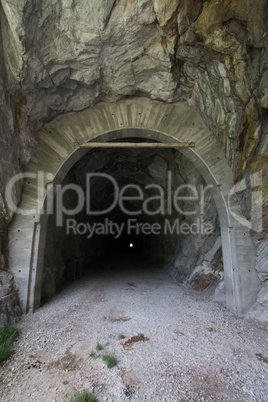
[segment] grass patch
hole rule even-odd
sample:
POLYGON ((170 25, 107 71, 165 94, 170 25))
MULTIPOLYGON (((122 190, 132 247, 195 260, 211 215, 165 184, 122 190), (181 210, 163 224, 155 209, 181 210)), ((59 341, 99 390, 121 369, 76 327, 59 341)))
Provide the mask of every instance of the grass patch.
POLYGON ((99 351, 103 350, 104 347, 98 342, 96 346, 96 350, 99 351))
POLYGON ((89 355, 90 358, 96 359, 100 357, 100 356, 98 353, 97 355, 95 351, 92 351, 89 355))
POLYGON ((68 385, 70 383, 66 380, 64 380, 63 383, 63 385, 68 385))
POLYGON ((0 362, 1 362, 8 358, 10 355, 14 341, 17 339, 19 332, 17 328, 16 328, 14 324, 6 324, 0 331, 0 362))
POLYGON ((125 336, 122 334, 121 333, 118 337, 118 339, 125 339, 125 336))
MULTIPOLYGON (((117 361, 115 357, 106 353, 105 352, 102 356, 99 354, 97 354, 93 349, 89 355, 90 358, 92 358, 96 359, 102 357, 103 361, 105 361, 108 368, 111 368, 117 365, 117 361)), ((103 350, 104 348, 105 347, 109 345, 109 342, 107 342, 104 346, 102 345, 98 342, 96 346, 96 350, 99 351, 103 350)))
POLYGON ((97 400, 95 396, 89 392, 87 391, 82 391, 84 392, 76 393, 70 396, 69 401, 70 402, 97 402, 97 400))
POLYGON ((117 365, 117 361, 115 357, 111 355, 106 354, 102 355, 103 362, 104 361, 105 361, 108 368, 111 368, 117 365))

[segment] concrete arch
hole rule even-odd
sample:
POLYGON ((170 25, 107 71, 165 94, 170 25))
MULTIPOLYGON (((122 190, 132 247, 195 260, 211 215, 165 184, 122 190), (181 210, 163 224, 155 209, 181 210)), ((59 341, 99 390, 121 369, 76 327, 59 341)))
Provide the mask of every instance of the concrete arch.
MULTIPOLYGON (((213 194, 220 220, 222 243, 227 307, 234 313, 244 313, 255 301, 259 283, 255 269, 255 255, 254 246, 248 229, 233 219, 227 206, 228 197, 233 186, 233 174, 211 131, 206 127, 199 114, 186 103, 166 104, 144 98, 132 98, 113 104, 102 103, 81 112, 62 115, 44 126, 38 133, 37 149, 27 166, 25 173, 30 177, 26 179, 19 212, 15 215, 10 227, 10 267, 18 285, 21 305, 23 312, 33 311, 39 307, 41 291, 42 273, 42 237, 46 232, 45 216, 41 212, 50 182, 61 182, 71 167, 86 151, 75 146, 75 142, 102 141, 110 141, 118 138, 131 137, 140 137, 165 142, 195 142, 195 148, 181 150, 198 169, 207 183, 213 185, 213 194), (24 215, 25 210, 31 210, 31 214, 24 215)), ((234 204, 231 208, 239 208, 234 204)))

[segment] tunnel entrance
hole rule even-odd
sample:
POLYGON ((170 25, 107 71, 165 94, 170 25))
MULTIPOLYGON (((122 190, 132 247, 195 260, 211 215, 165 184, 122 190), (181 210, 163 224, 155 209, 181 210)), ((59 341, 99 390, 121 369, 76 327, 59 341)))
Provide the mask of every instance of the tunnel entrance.
MULTIPOLYGON (((191 275, 194 269, 203 262, 205 254, 213 247, 220 235, 218 216, 211 190, 193 164, 180 152, 174 149, 143 148, 119 149, 93 149, 85 153, 68 172, 61 185, 60 196, 55 195, 54 212, 49 215, 44 256, 44 268, 42 282, 42 300, 51 297, 66 281, 76 279, 89 272, 98 272, 99 267, 105 268, 105 261, 118 261, 109 267, 121 265, 120 261, 126 261, 153 268, 164 268, 180 282, 185 282, 191 275), (84 203, 77 213, 78 199, 81 191, 76 189, 82 189, 84 203), (65 212, 59 218, 58 203, 63 205, 65 212)), ((221 252, 219 252, 217 267, 207 280, 206 284, 217 281, 221 278, 220 271, 222 269, 221 252)), ((124 142, 148 142, 148 138, 124 138, 124 142)), ((196 284, 201 277, 199 272, 192 281, 196 284)))
MULTIPOLYGON (((116 103, 100 103, 81 112, 65 114, 46 124, 37 134, 37 148, 23 174, 26 178, 22 198, 18 209, 14 206, 15 215, 9 227, 10 267, 19 289, 20 304, 23 312, 35 311, 40 305, 44 266, 44 253, 47 236, 48 216, 44 214, 43 205, 52 188, 63 182, 74 165, 87 153, 83 150, 77 150, 75 142, 104 142, 127 138, 146 138, 150 140, 162 142, 195 142, 195 149, 183 149, 183 154, 195 167, 208 185, 212 185, 213 198, 217 208, 220 225, 224 271, 224 280, 226 296, 226 307, 235 313, 244 313, 255 303, 260 284, 255 267, 255 247, 248 227, 236 217, 241 215, 239 204, 233 195, 233 174, 227 162, 225 154, 217 142, 213 133, 209 130, 196 110, 185 102, 168 104, 138 97, 125 99, 116 103), (24 250, 22 259, 21 249, 24 250)), ((187 242, 188 244, 180 243, 182 253, 177 268, 189 266, 188 261, 194 244, 187 242)), ((172 255, 166 251, 164 255, 172 255)), ((155 249, 156 255, 159 249, 155 249)))

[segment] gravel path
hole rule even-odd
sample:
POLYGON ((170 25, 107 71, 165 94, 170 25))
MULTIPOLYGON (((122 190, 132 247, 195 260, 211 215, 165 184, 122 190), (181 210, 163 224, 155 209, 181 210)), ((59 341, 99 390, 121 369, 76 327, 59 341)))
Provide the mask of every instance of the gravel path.
POLYGON ((174 282, 165 272, 149 269, 136 264, 109 262, 108 271, 99 266, 97 274, 86 276, 70 284, 34 314, 26 316, 19 322, 20 336, 15 348, 15 354, 1 366, 1 401, 65 401, 67 396, 75 390, 89 390, 95 394, 99 401, 169 401, 268 401, 268 337, 267 324, 233 315, 221 305, 209 300, 203 295, 189 290, 174 282), (101 358, 93 358, 88 355, 93 351, 97 354, 107 353, 117 357, 117 366, 109 369, 101 358), (105 346, 103 351, 96 352, 97 342, 105 346), (124 335, 126 339, 119 339, 119 335, 124 335))

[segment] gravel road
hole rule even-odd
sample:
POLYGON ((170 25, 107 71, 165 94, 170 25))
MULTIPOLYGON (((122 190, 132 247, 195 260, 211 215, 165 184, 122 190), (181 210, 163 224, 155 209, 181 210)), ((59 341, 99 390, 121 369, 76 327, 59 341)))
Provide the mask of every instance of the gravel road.
POLYGON ((96 268, 95 272, 69 284, 34 314, 23 317, 19 323, 20 337, 16 343, 13 356, 1 366, 0 401, 66 401, 73 391, 88 390, 96 395, 99 401, 192 401, 268 401, 268 324, 234 315, 225 309, 223 305, 210 300, 206 295, 192 291, 176 283, 162 270, 157 270, 134 262, 122 261, 104 263, 96 268), (101 356, 104 352, 117 358, 117 366, 108 369, 101 356), (100 352, 95 349, 98 342, 104 347, 100 352))

